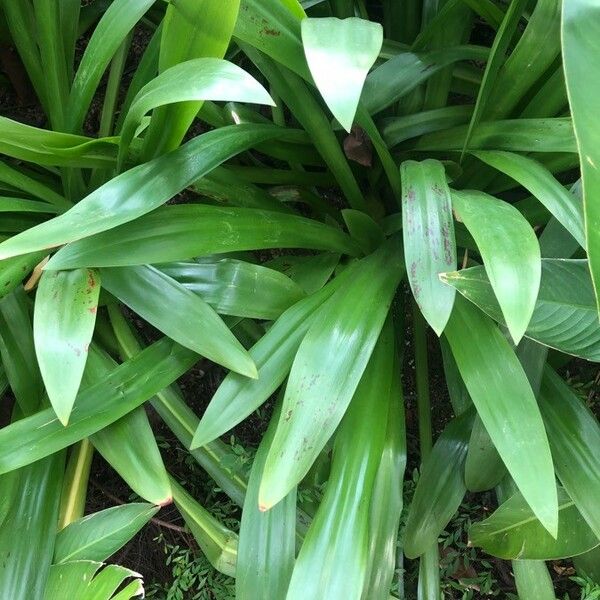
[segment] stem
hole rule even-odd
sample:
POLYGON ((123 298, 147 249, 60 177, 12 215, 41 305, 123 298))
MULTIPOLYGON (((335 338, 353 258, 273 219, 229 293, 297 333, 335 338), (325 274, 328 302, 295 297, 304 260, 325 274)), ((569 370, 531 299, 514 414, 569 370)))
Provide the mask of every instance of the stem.
POLYGON ((94 449, 87 437, 74 446, 66 470, 61 497, 61 501, 58 526, 59 531, 74 521, 82 517, 84 513, 89 476, 94 449))
POLYGON ((416 303, 413 302, 414 354, 415 352, 416 384, 421 462, 425 461, 431 452, 432 444, 432 435, 431 412, 429 386, 428 365, 428 358, 426 334, 426 323, 416 303))
MULTIPOLYGON (((432 443, 431 409, 429 387, 427 341, 426 332, 426 323, 416 303, 413 300, 413 323, 417 402, 418 412, 421 465, 425 462, 431 453, 432 443)), ((420 557, 418 589, 418 600, 438 600, 440 593, 439 553, 436 542, 420 557)))

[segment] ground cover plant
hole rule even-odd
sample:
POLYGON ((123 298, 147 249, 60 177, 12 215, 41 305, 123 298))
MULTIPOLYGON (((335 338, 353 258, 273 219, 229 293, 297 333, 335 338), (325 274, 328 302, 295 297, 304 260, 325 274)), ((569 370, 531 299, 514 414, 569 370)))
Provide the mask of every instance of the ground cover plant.
MULTIPOLYGON (((594 0, 381 0, 112 0, 2 0, 3 87, 32 98, 41 117, 34 123, 0 115, 0 599, 124 600, 145 595, 141 574, 108 560, 165 507, 174 505, 207 561, 222 575, 235 578, 235 597, 243 600, 479 597, 495 592, 492 564, 502 564, 521 600, 555 598, 558 593, 545 561, 562 561, 584 597, 596 597, 600 583, 600 429, 593 407, 564 379, 570 367, 600 361, 598 290, 600 282, 600 128, 598 124, 600 7, 594 0), (225 496, 242 509, 239 523, 204 507, 195 488, 168 467, 156 431, 165 427, 225 496), (135 499, 90 512, 85 507, 95 453, 127 484, 135 499), (255 452, 239 451, 222 437, 260 410, 267 422, 255 452), (213 369, 224 373, 200 414, 185 384, 213 369), (414 365, 415 427, 407 429, 406 364, 414 365), (413 484, 404 514, 405 479, 413 484), (429 384, 434 377, 448 389, 443 394, 429 384)), ((199 576, 228 594, 232 581, 209 572, 176 545, 165 545, 185 592, 199 576)))

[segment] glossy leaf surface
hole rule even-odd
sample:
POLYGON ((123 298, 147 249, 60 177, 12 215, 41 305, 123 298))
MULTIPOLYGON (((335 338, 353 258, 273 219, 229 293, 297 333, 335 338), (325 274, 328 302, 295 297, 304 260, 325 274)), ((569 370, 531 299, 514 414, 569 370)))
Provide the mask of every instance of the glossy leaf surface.
POLYGON ((41 374, 51 403, 61 422, 67 424, 80 385, 95 324, 100 288, 100 278, 98 273, 89 269, 44 272, 40 280, 36 296, 34 318, 34 335, 36 354, 41 374))
POLYGON ((268 509, 286 495, 289 490, 301 480, 341 420, 364 371, 383 325, 397 286, 403 274, 402 257, 398 238, 393 238, 357 266, 352 280, 340 288, 316 316, 301 344, 292 366, 282 409, 282 413, 272 446, 266 461, 259 498, 261 508, 268 509))
POLYGON ((491 320, 459 296, 456 300, 454 310, 445 332, 461 375, 486 429, 512 477, 536 514, 550 533, 556 534, 558 517, 554 471, 549 445, 539 409, 524 371, 509 344, 491 320))
POLYGON ((117 551, 131 539, 149 520, 159 509, 154 505, 141 503, 131 503, 110 508, 88 515, 70 524, 57 535, 54 557, 55 565, 75 560, 85 560, 104 561, 117 551))
POLYGON ((509 204, 481 192, 453 192, 452 197, 454 211, 458 220, 463 222, 475 240, 483 260, 487 275, 501 308, 513 341, 517 344, 526 331, 536 304, 541 278, 540 248, 534 231, 519 211, 509 204))
POLYGON ((168 336, 188 348, 224 366, 249 377, 256 377, 256 368, 251 358, 215 311, 200 297, 161 271, 149 265, 116 269, 103 269, 103 286, 137 313, 168 336), (167 312, 164 307, 170 307, 167 312))
POLYGON ((322 96, 333 114, 346 131, 350 132, 365 79, 369 70, 377 59, 383 40, 383 28, 377 23, 353 17, 347 19, 327 18, 308 18, 302 20, 301 27, 304 51, 311 74, 322 96))
MULTIPOLYGON (((526 336, 552 348, 593 361, 600 361, 600 326, 597 318, 595 302, 587 261, 583 260, 543 259, 540 290, 532 317, 526 332, 526 336)), ((457 289, 463 295, 496 321, 503 322, 503 316, 483 267, 474 267, 454 273, 447 273, 442 276, 443 280, 457 289)))
POLYGON ((413 295, 424 317, 439 336, 443 331, 452 311, 455 294, 439 280, 439 274, 456 265, 456 246, 454 238, 454 227, 450 194, 443 165, 437 161, 427 160, 422 162, 406 161, 401 164, 403 234, 406 270, 413 295))

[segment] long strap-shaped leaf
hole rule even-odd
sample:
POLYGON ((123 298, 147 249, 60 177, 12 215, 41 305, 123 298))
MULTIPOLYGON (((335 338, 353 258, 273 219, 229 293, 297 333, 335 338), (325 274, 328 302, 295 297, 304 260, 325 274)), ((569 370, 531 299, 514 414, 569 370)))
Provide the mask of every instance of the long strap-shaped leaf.
POLYGON ((0 430, 0 474, 31 463, 89 436, 117 420, 138 406, 186 372, 198 359, 198 355, 166 339, 162 339, 118 367, 106 376, 104 380, 80 392, 68 426, 63 426, 55 415, 53 409, 49 408, 12 424, 0 430))
POLYGON ((600 426, 595 418, 580 399, 575 396, 568 386, 550 367, 546 367, 539 396, 540 408, 545 422, 558 476, 570 496, 590 527, 600 540, 600 513, 598 502, 600 491, 600 459, 598 452, 600 445, 600 426))
POLYGON ((508 343, 492 321, 458 295, 452 316, 446 328, 446 334, 462 377, 483 422, 511 475, 536 515, 550 534, 555 535, 558 527, 558 513, 554 470, 548 441, 537 403, 524 371, 508 343))
POLYGON ((600 65, 597 60, 588 60, 595 53, 600 35, 600 5, 594 0, 564 0, 562 4, 562 46, 566 84, 580 158, 581 171, 583 182, 586 240, 588 247, 588 253, 597 301, 600 307, 600 212, 598 201, 600 194, 600 127, 598 123, 596 100, 600 93, 600 65))
MULTIPOLYGON (((193 59, 205 57, 223 58, 228 48, 239 11, 240 0, 231 0, 224 4, 219 0, 204 0, 200 2, 193 0, 182 0, 175 3, 170 3, 167 7, 162 25, 162 31, 158 67, 161 74, 178 64, 193 59)), ((203 103, 192 100, 202 100, 206 98, 189 98, 190 101, 163 106, 154 112, 144 140, 143 158, 146 160, 177 148, 196 116, 203 103)), ((193 78, 202 77, 199 72, 193 78)), ((184 84, 182 89, 190 85, 184 84)))
POLYGON ((274 126, 249 124, 222 128, 197 137, 170 154, 134 168, 113 179, 93 192, 68 211, 52 220, 32 228, 0 244, 0 260, 17 255, 57 246, 107 230, 137 218, 162 205, 183 189, 232 156, 259 143, 278 136, 282 130, 274 126))
POLYGON ((527 4, 527 0, 512 0, 494 40, 479 91, 475 107, 463 144, 463 154, 468 148, 472 131, 479 122, 485 113, 487 106, 496 77, 505 59, 505 55, 523 12, 527 4))
POLYGON ((74 242, 62 248, 46 265, 46 269, 59 269, 76 268, 81 265, 110 267, 160 263, 229 252, 275 248, 301 248, 332 251, 356 256, 361 253, 356 242, 339 229, 312 219, 276 212, 239 208, 224 208, 213 206, 188 204, 162 207, 152 213, 100 234, 74 242))
POLYGON ((51 404, 63 425, 67 424, 80 385, 95 324, 100 286, 99 274, 86 268, 69 271, 44 272, 40 280, 36 297, 34 317, 34 338, 38 363, 51 404))
POLYGON ((42 598, 52 560, 56 530, 64 464, 64 453, 60 452, 27 466, 16 473, 19 487, 13 497, 13 502, 9 512, 0 529, 0 597, 13 600, 29 600, 42 598))
POLYGON ((274 412, 268 429, 262 440, 252 465, 241 519, 236 570, 236 600, 285 600, 295 558, 296 490, 292 490, 278 505, 265 513, 258 510, 258 494, 265 461, 273 438, 280 413, 280 406, 274 412))
POLYGON ((413 295, 423 315, 437 334, 441 335, 451 314, 455 296, 439 279, 438 275, 445 271, 447 267, 454 268, 456 264, 456 249, 450 192, 447 184, 443 164, 434 160, 427 160, 422 162, 406 161, 401 164, 403 234, 406 270, 413 295))
POLYGON ((370 504, 365 500, 371 496, 384 444, 389 407, 394 357, 393 327, 389 319, 383 329, 335 439, 331 470, 324 497, 309 529, 294 568, 286 600, 318 600, 322 598, 341 598, 359 600, 369 570, 368 555, 369 518, 370 504))
POLYGON ((137 22, 152 5, 155 0, 117 0, 110 4, 94 31, 88 43, 74 79, 67 107, 65 111, 68 130, 77 133, 82 126, 88 109, 101 78, 110 61, 125 38, 137 22))
POLYGON ((259 501, 262 509, 268 509, 279 501, 302 479, 340 422, 357 387, 382 328, 397 286, 403 274, 403 260, 398 237, 389 240, 375 253, 364 259, 355 271, 353 280, 340 289, 319 312, 301 344, 291 370, 279 424, 265 467, 259 501))
POLYGON ((191 447, 195 448, 205 445, 225 433, 248 416, 272 395, 284 380, 290 369, 299 346, 314 319, 313 315, 323 303, 327 301, 347 277, 345 272, 318 292, 290 307, 273 325, 269 330, 248 352, 258 367, 258 379, 250 379, 235 373, 229 373, 217 390, 206 410, 195 433, 191 447))
POLYGON ((243 375, 257 377, 256 367, 249 355, 215 311, 200 297, 164 273, 148 264, 135 267, 129 267, 103 270, 103 286, 142 317, 177 342, 218 363, 243 375), (165 312, 167 305, 171 309, 165 312))
POLYGON ((583 208, 579 198, 565 189, 544 166, 531 158, 514 153, 499 151, 472 152, 477 157, 484 162, 510 176, 530 191, 573 236, 584 249, 585 243, 583 208))
POLYGON ((482 192, 453 192, 452 199, 454 210, 458 220, 463 222, 473 236, 483 259, 486 271, 495 294, 498 299, 510 333, 515 343, 518 343, 526 331, 535 307, 541 280, 541 258, 539 245, 534 231, 518 210, 508 203, 499 200, 482 192))
POLYGON ((463 477, 463 469, 467 451, 469 437, 475 412, 471 409, 448 424, 436 442, 431 453, 424 462, 421 474, 410 509, 404 535, 404 551, 407 557, 415 558, 423 554, 436 542, 439 535, 455 513, 463 499, 466 489, 463 477))

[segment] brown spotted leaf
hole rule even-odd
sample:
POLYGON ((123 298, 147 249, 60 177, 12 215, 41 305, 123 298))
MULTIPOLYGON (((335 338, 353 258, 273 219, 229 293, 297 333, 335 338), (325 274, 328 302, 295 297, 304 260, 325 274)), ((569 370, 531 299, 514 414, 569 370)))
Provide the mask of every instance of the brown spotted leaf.
POLYGON ((439 281, 439 274, 456 267, 456 250, 450 192, 447 184, 443 165, 435 160, 426 160, 421 162, 406 161, 401 164, 403 232, 406 266, 410 285, 415 299, 424 317, 437 334, 441 335, 450 316, 456 293, 439 281))
POLYGON ((63 425, 67 424, 81 381, 87 358, 88 346, 91 340, 95 324, 100 286, 99 276, 96 271, 89 269, 77 269, 69 271, 44 271, 39 283, 35 302, 34 321, 34 332, 35 348, 40 370, 51 404, 63 425))

